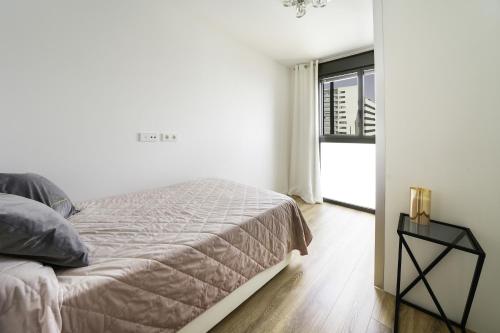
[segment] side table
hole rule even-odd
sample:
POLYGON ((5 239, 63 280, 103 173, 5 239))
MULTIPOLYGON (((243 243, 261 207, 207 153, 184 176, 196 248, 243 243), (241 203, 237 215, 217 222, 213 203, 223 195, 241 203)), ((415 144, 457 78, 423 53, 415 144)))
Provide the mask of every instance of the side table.
POLYGON ((401 303, 408 305, 444 321, 451 333, 455 332, 452 325, 458 326, 463 333, 467 332, 465 328, 479 280, 482 268, 486 255, 469 228, 459 226, 432 220, 429 225, 419 225, 412 222, 407 214, 401 212, 397 231, 399 238, 398 265, 397 277, 396 300, 394 327, 394 332, 399 332, 399 311, 401 303), (428 281, 426 275, 453 249, 470 253, 477 255, 476 266, 468 294, 466 303, 460 323, 454 322, 447 317, 428 281), (442 245, 446 247, 426 268, 422 269, 416 259, 404 236, 417 238, 430 242, 442 245), (417 285, 422 280, 440 314, 435 313, 404 299, 410 290, 417 285), (403 245, 419 275, 401 292, 401 283, 402 249, 403 245))

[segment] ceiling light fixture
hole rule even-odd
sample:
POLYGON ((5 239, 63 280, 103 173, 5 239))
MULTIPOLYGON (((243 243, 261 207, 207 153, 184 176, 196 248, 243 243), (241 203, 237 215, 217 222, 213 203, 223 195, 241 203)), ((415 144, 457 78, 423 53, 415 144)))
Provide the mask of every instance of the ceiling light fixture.
POLYGON ((283 5, 286 7, 296 7, 296 18, 300 18, 306 14, 306 6, 311 5, 316 8, 325 7, 328 1, 329 0, 282 0, 283 5))

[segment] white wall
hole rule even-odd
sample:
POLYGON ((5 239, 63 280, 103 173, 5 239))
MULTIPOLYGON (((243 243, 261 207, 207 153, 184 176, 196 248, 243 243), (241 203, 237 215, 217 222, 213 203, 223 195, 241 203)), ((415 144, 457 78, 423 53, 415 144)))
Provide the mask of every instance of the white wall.
MULTIPOLYGON (((383 0, 383 38, 385 73, 386 187, 386 245, 385 288, 394 293, 397 264, 397 241, 396 230, 399 212, 408 212, 410 185, 421 185, 432 189, 432 218, 470 227, 488 254, 469 322, 470 327, 482 333, 497 332, 500 325, 499 309, 500 305, 500 214, 500 106, 498 99, 500 88, 500 2, 496 0, 463 1, 449 0, 434 1, 430 0, 415 1, 383 0)), ((456 320, 459 315, 468 289, 474 262, 472 255, 455 252, 430 274, 431 283, 447 312, 456 320)), ((427 264, 439 249, 421 242, 411 242, 419 249, 417 258, 427 264)), ((412 299, 425 304, 431 304, 423 286, 412 299)), ((405 282, 415 275, 414 270, 405 269, 405 282)), ((407 269, 410 264, 407 260, 404 264, 407 269)))
POLYGON ((28 1, 24 0, 8 1, 0 0, 0 77, 1 147, 0 172, 38 172, 54 180, 75 200, 80 200, 164 185, 197 177, 221 177, 281 191, 287 189, 287 114, 289 74, 285 67, 181 11, 174 2, 157 0, 28 1), (136 141, 138 131, 167 131, 178 135, 177 143, 144 144, 136 141))

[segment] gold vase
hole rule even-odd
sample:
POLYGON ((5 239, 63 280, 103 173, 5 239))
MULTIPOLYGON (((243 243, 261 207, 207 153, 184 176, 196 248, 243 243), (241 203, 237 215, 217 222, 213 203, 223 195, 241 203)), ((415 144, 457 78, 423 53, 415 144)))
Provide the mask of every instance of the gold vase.
POLYGON ((431 190, 419 187, 410 187, 410 212, 409 216, 411 221, 417 224, 423 225, 427 225, 430 223, 431 201, 431 190))

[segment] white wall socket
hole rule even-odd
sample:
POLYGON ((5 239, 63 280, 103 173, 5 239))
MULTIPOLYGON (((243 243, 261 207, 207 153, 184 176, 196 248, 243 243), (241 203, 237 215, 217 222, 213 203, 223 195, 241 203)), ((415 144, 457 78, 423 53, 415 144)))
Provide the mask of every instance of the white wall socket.
POLYGON ((156 142, 160 141, 160 136, 158 133, 154 132, 141 132, 140 134, 139 132, 138 138, 140 142, 156 142))
POLYGON ((161 136, 161 140, 164 141, 171 142, 175 142, 177 140, 177 136, 176 134, 164 133, 161 136))

